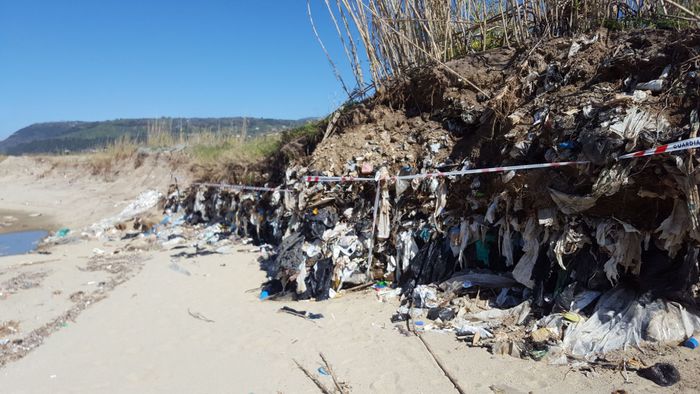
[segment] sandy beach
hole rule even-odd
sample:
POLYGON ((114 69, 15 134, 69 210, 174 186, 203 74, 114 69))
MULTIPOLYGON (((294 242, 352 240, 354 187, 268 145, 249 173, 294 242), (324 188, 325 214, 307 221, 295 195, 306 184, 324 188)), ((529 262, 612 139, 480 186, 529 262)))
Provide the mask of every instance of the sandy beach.
MULTIPOLYGON (((0 323, 13 321, 13 331, 4 333, 4 339, 25 341, 30 349, 24 354, 4 354, 0 377, 4 393, 175 392, 214 393, 320 392, 294 362, 313 372, 323 365, 319 353, 323 353, 339 378, 350 385, 352 392, 416 393, 457 392, 418 338, 404 335, 389 319, 398 306, 398 301, 381 302, 371 288, 321 302, 259 301, 258 289, 265 276, 259 267, 258 254, 249 246, 239 245, 233 254, 179 258, 170 250, 127 251, 123 241, 80 240, 51 248, 48 255, 28 254, 0 258, 0 323), (284 306, 323 314, 323 319, 309 320, 277 311, 284 306)), ((476 393, 551 393, 574 390, 595 393, 624 389, 628 392, 659 392, 659 387, 635 374, 595 368, 585 373, 543 363, 490 354, 484 349, 470 348, 449 333, 427 332, 422 337, 463 389, 476 393)), ((64 172, 24 172, 16 170, 33 164, 32 159, 12 158, 0 164, 0 181, 5 186, 0 193, 0 208, 29 214, 39 212, 54 223, 79 228, 118 212, 123 204, 147 187, 157 187, 168 181, 153 177, 153 185, 130 185, 132 177, 111 182, 64 172)), ((680 348, 661 357, 674 360, 686 377, 700 364, 699 353, 680 348)), ((675 392, 693 392, 699 388, 695 379, 685 379, 671 389, 675 392)), ((321 375, 322 382, 330 387, 332 378, 321 375)))

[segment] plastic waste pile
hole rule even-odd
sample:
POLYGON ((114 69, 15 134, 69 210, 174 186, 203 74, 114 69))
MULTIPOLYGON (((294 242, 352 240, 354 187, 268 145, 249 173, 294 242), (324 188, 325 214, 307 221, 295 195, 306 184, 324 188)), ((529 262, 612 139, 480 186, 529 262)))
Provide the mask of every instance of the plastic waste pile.
POLYGON ((474 345, 487 345, 496 353, 525 356, 557 363, 572 357, 590 360, 613 351, 635 348, 646 342, 680 343, 700 328, 695 308, 700 234, 697 160, 692 148, 668 153, 659 147, 652 155, 627 158, 623 155, 697 137, 700 126, 700 32, 639 31, 626 33, 600 32, 592 36, 554 39, 529 51, 498 49, 449 63, 481 88, 479 92, 441 67, 418 71, 348 110, 309 157, 288 167, 283 187, 287 192, 247 193, 200 187, 190 189, 183 205, 190 221, 225 221, 256 241, 276 245, 277 251, 266 264, 271 279, 264 291, 288 293, 299 299, 327 300, 343 289, 373 281, 386 281, 399 290, 403 303, 393 321, 420 321, 423 329, 451 330, 474 345), (518 171, 502 171, 504 166, 576 162, 577 164, 518 171), (443 175, 454 170, 484 169, 483 174, 443 175))
POLYGON ((227 189, 219 187, 194 185, 184 192, 172 188, 164 208, 173 214, 180 214, 188 224, 203 226, 212 225, 222 226, 218 230, 211 228, 202 235, 205 239, 211 239, 214 234, 222 234, 219 238, 223 238, 232 236, 257 245, 268 244, 277 245, 281 241, 287 221, 282 200, 283 193, 276 191, 252 191, 232 189, 227 189))

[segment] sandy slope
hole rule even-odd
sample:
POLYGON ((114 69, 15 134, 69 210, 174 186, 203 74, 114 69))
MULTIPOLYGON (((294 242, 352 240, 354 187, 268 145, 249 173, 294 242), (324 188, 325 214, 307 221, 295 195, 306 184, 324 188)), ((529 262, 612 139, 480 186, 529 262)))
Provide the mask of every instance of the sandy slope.
MULTIPOLYGON (((125 246, 119 241, 103 243, 83 241, 54 247, 49 255, 26 255, 0 258, 0 288, 20 277, 28 284, 0 294, 0 322, 18 320, 20 331, 9 338, 23 338, 77 305, 75 294, 94 294, 107 297, 93 304, 45 338, 44 343, 23 357, 0 368, 0 391, 10 393, 123 393, 127 392, 218 393, 320 392, 294 364, 295 359, 313 372, 321 365, 319 351, 324 353, 340 377, 350 384, 354 392, 421 393, 456 392, 417 338, 403 336, 388 320, 397 307, 396 302, 380 303, 370 289, 326 302, 290 303, 258 300, 256 289, 264 278, 254 253, 238 252, 230 256, 214 255, 176 261, 181 270, 172 269, 172 252, 153 251, 111 255, 125 246), (102 291, 120 275, 102 270, 85 270, 98 260, 93 251, 96 247, 106 252, 107 259, 133 258, 138 262, 127 271, 131 279, 102 291), (276 311, 284 305, 324 314, 325 318, 313 322, 276 311), (195 319, 189 312, 200 314, 214 322, 195 319)), ((621 374, 602 370, 588 376, 568 369, 504 356, 493 356, 484 350, 468 348, 451 334, 427 333, 423 336, 467 392, 490 393, 492 384, 508 392, 607 392, 623 388, 631 392, 657 392, 660 388, 630 373, 627 385, 621 374)), ((13 181, 1 191, 0 209, 22 209, 22 200, 29 203, 25 209, 53 215, 59 223, 82 226, 119 211, 119 203, 135 196, 145 186, 156 186, 160 180, 135 182, 133 178, 107 183, 97 179, 16 174, 1 164, 0 179, 13 181)), ((672 355, 676 363, 685 359, 683 374, 700 366, 700 353, 684 349, 682 353, 672 355)), ((672 390, 694 392, 698 387, 682 382, 672 390)), ((19 159, 9 159, 11 165, 23 168, 19 159)), ((330 386, 330 377, 320 378, 330 386)))
POLYGON ((142 191, 152 188, 165 191, 175 177, 182 182, 186 182, 188 175, 184 170, 171 171, 166 159, 150 159, 136 169, 133 161, 120 163, 115 170, 119 172, 115 175, 90 175, 85 157, 75 157, 44 158, 36 157, 9 157, 0 163, 0 210, 22 211, 29 214, 40 213, 53 230, 62 227, 77 228, 86 226, 102 218, 111 216, 117 213, 142 191))

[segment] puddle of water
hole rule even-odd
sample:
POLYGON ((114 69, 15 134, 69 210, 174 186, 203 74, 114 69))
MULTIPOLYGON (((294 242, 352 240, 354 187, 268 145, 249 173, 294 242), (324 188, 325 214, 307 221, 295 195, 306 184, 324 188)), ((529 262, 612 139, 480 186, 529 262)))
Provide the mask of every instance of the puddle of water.
POLYGON ((48 235, 47 231, 40 230, 38 231, 28 231, 7 233, 5 234, 0 234, 0 256, 7 256, 27 253, 35 250, 39 242, 48 235))

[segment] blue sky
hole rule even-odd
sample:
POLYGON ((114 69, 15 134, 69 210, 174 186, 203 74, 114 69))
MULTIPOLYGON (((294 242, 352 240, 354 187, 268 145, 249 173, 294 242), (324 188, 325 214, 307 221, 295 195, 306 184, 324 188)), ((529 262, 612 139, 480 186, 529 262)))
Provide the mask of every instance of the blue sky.
MULTIPOLYGON (((0 0, 0 139, 31 123, 64 120, 95 120, 162 116, 207 117, 243 115, 257 117, 296 118, 325 115, 342 102, 345 96, 316 40, 307 17, 305 0, 98 0, 0 0)), ((312 9, 324 42, 339 63, 344 64, 340 45, 321 0, 312 0, 312 9)), ((342 67, 347 81, 351 81, 347 67, 342 67)))

